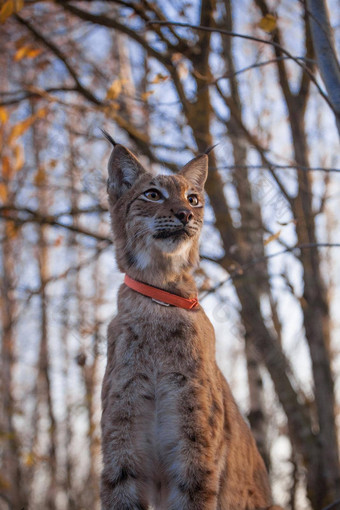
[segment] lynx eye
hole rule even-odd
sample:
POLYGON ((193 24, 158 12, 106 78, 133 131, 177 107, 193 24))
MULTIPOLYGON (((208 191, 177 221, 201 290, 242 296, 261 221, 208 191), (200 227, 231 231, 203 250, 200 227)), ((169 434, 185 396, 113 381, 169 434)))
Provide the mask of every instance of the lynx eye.
POLYGON ((197 196, 193 194, 192 194, 188 196, 187 199, 191 206, 195 206, 199 205, 199 200, 197 196))
POLYGON ((144 195, 148 200, 156 202, 162 199, 163 199, 163 197, 161 193, 157 190, 155 189, 151 189, 144 192, 144 195))

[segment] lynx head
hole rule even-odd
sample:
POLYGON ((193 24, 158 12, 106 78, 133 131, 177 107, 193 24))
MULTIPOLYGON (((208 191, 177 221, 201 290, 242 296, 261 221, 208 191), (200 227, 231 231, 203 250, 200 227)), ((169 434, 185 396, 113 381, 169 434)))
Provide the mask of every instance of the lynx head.
MULTIPOLYGON (((207 178, 208 158, 206 154, 200 155, 192 160, 176 175, 153 175, 147 171, 130 151, 121 145, 115 143, 108 165, 108 190, 110 210, 118 265, 121 271, 140 277, 147 271, 155 271, 163 273, 178 273, 184 269, 195 266, 198 261, 198 240, 203 221, 204 193, 204 184, 207 178)), ((110 136, 109 140, 114 143, 110 136)))

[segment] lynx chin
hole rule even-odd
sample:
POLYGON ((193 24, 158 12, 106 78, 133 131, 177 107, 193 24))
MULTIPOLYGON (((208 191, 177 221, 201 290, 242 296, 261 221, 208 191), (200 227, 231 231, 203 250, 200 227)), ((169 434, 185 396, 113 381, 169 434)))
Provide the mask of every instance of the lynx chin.
POLYGON ((237 408, 227 383, 215 362, 215 339, 213 327, 196 299, 197 290, 191 273, 199 261, 199 237, 203 221, 204 201, 204 186, 208 170, 208 155, 202 154, 193 159, 176 175, 151 175, 130 151, 105 134, 114 147, 109 162, 108 194, 117 262, 120 270, 127 275, 118 295, 118 313, 108 327, 107 365, 102 388, 102 437, 103 467, 101 485, 102 510, 280 510, 272 505, 267 473, 250 431, 237 408))

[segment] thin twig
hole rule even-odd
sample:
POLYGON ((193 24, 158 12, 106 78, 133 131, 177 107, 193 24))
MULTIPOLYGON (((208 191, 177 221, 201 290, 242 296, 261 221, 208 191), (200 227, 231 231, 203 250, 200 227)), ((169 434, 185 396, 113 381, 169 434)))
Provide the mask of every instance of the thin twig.
MULTIPOLYGON (((298 164, 292 165, 282 165, 270 164, 270 167, 280 170, 285 170, 287 169, 310 172, 313 171, 318 171, 328 173, 340 173, 340 169, 332 167, 306 167, 298 164)), ((209 170, 216 170, 220 171, 221 170, 246 169, 265 169, 269 167, 265 165, 226 165, 224 166, 219 166, 215 168, 209 168, 209 170)))
POLYGON ((109 248, 109 244, 105 243, 105 244, 101 246, 97 245, 95 253, 90 256, 78 264, 77 265, 68 267, 65 271, 59 274, 50 277, 44 280, 43 285, 35 289, 31 289, 26 291, 28 295, 28 302, 32 296, 36 295, 41 293, 43 287, 45 288, 49 284, 58 281, 67 277, 71 273, 79 272, 82 268, 83 269, 98 259, 102 252, 109 248))
POLYGON ((284 254, 288 253, 292 253, 297 250, 319 248, 340 248, 340 243, 305 243, 293 247, 289 247, 277 252, 253 259, 246 263, 242 265, 238 265, 236 270, 229 275, 225 280, 223 280, 213 287, 200 297, 200 302, 204 299, 209 295, 215 292, 227 283, 232 281, 238 277, 242 277, 245 271, 256 265, 265 261, 284 254))
POLYGON ((260 38, 255 36, 251 36, 246 34, 242 34, 222 29, 209 27, 205 26, 193 25, 189 23, 176 22, 172 21, 151 21, 146 24, 148 25, 159 24, 177 26, 185 28, 191 28, 197 30, 212 32, 244 39, 262 43, 272 46, 278 49, 297 64, 298 66, 302 68, 305 73, 307 73, 311 80, 317 88, 320 94, 324 99, 332 110, 334 112, 334 108, 327 95, 323 91, 314 76, 310 69, 298 58, 294 56, 287 50, 279 44, 273 41, 260 38))
POLYGON ((102 102, 92 94, 92 92, 83 86, 80 81, 78 76, 73 67, 64 53, 54 43, 49 40, 44 36, 28 21, 17 14, 16 13, 15 18, 21 25, 25 26, 28 31, 39 41, 51 51, 64 65, 73 79, 76 85, 78 91, 86 98, 91 102, 97 105, 102 105, 102 102))
MULTIPOLYGON (((233 73, 226 73, 218 77, 211 82, 206 86, 208 86, 212 85, 224 79, 230 79, 230 78, 238 75, 250 70, 262 67, 284 60, 290 60, 290 57, 286 56, 282 56, 282 57, 272 59, 260 62, 255 63, 238 70, 233 73)), ((306 57, 296 57, 297 60, 306 61, 306 57)), ((202 90, 201 88, 200 93, 202 90)))
POLYGON ((80 234, 93 238, 99 241, 105 241, 111 244, 112 240, 108 237, 100 234, 75 225, 68 225, 63 223, 58 220, 58 216, 42 215, 39 211, 35 211, 27 209, 20 212, 26 212, 30 216, 25 218, 19 217, 15 214, 11 215, 8 213, 12 212, 16 212, 13 207, 5 206, 0 207, 0 219, 7 221, 13 222, 14 224, 21 225, 28 223, 37 223, 43 225, 48 225, 62 228, 80 234))
MULTIPOLYGON (((43 89, 34 91, 28 91, 24 89, 21 91, 11 92, 13 93, 0 92, 0 96, 5 95, 10 95, 14 96, 20 94, 26 94, 19 97, 12 97, 1 102, 0 106, 5 106, 3 107, 14 105, 31 98, 37 97, 41 97, 46 98, 50 93, 65 92, 74 92, 79 94, 79 90, 77 86, 70 87, 66 86, 62 86, 58 87, 52 87, 47 89, 43 89)), ((67 104, 59 99, 55 97, 50 97, 49 100, 67 106, 67 104)))

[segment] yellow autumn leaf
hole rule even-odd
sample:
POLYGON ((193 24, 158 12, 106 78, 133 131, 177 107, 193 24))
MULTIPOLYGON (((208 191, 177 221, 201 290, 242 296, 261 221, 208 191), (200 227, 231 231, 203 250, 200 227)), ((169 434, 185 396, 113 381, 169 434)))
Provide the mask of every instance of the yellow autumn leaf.
POLYGON ((15 61, 19 61, 23 59, 27 54, 30 50, 30 47, 28 46, 21 46, 16 52, 14 58, 15 61))
POLYGON ((35 113, 35 114, 20 122, 14 126, 13 127, 9 135, 8 141, 9 145, 11 145, 15 139, 21 136, 32 124, 37 118, 42 118, 46 116, 47 112, 48 111, 46 107, 39 110, 35 113))
POLYGON ((277 25, 277 21, 275 16, 271 14, 266 14, 259 22, 258 24, 259 28, 268 33, 270 33, 275 30, 275 29, 277 25))
POLYGON ((8 118, 8 114, 5 108, 4 107, 0 107, 0 121, 3 125, 4 124, 7 122, 8 118))
POLYGON ((31 116, 15 125, 12 129, 9 135, 8 142, 11 145, 13 141, 24 133, 30 126, 34 120, 34 116, 31 116))
POLYGON ((4 183, 0 183, 0 199, 4 204, 7 200, 8 194, 8 189, 6 184, 4 183))
POLYGON ((15 159, 14 170, 16 172, 18 172, 23 166, 25 161, 24 154, 23 146, 21 145, 16 145, 13 150, 15 159))
POLYGON ((122 90, 124 83, 126 83, 126 80, 122 80, 118 78, 116 79, 115 79, 109 88, 106 95, 106 99, 112 100, 117 98, 120 94, 122 90))
POLYGON ((34 465, 36 461, 36 455, 33 453, 35 452, 29 452, 25 455, 24 460, 24 464, 25 466, 30 467, 34 465))
POLYGON ((53 169, 57 166, 58 162, 58 160, 56 159, 51 159, 48 163, 49 167, 52 169, 53 169))
POLYGON ((23 8, 24 4, 24 0, 7 0, 2 6, 0 10, 0 23, 4 23, 7 19, 9 17, 15 12, 18 12, 23 8))
POLYGON ((41 54, 42 50, 38 48, 32 48, 27 52, 26 57, 30 59, 34 59, 36 57, 40 54, 41 54))
POLYGON ((45 168, 41 166, 42 167, 39 167, 34 177, 34 184, 37 186, 39 186, 45 183, 46 179, 46 173, 45 168))
POLYGON ((147 91, 141 94, 141 98, 144 102, 145 101, 155 92, 152 90, 148 90, 150 91, 147 91))
POLYGON ((16 238, 19 232, 19 226, 14 223, 14 221, 12 221, 8 220, 6 223, 6 228, 5 230, 7 239, 12 239, 16 238))
POLYGON ((275 233, 271 235, 265 240, 264 239, 264 244, 265 246, 279 238, 279 237, 281 233, 281 229, 275 233))
POLYGON ((35 116, 34 121, 37 118, 42 118, 46 117, 46 116, 48 112, 48 108, 46 107, 44 107, 40 109, 35 113, 34 118, 35 116))
POLYGON ((10 17, 13 13, 15 9, 14 0, 7 0, 2 6, 0 12, 0 23, 4 23, 8 17, 10 17))
POLYGON ((160 73, 158 73, 151 82, 152 84, 156 84, 161 83, 169 79, 169 77, 168 75, 164 75, 160 73))
POLYGON ((15 61, 19 61, 25 58, 33 59, 41 53, 42 51, 41 49, 32 47, 33 46, 21 46, 16 52, 14 58, 15 61))

